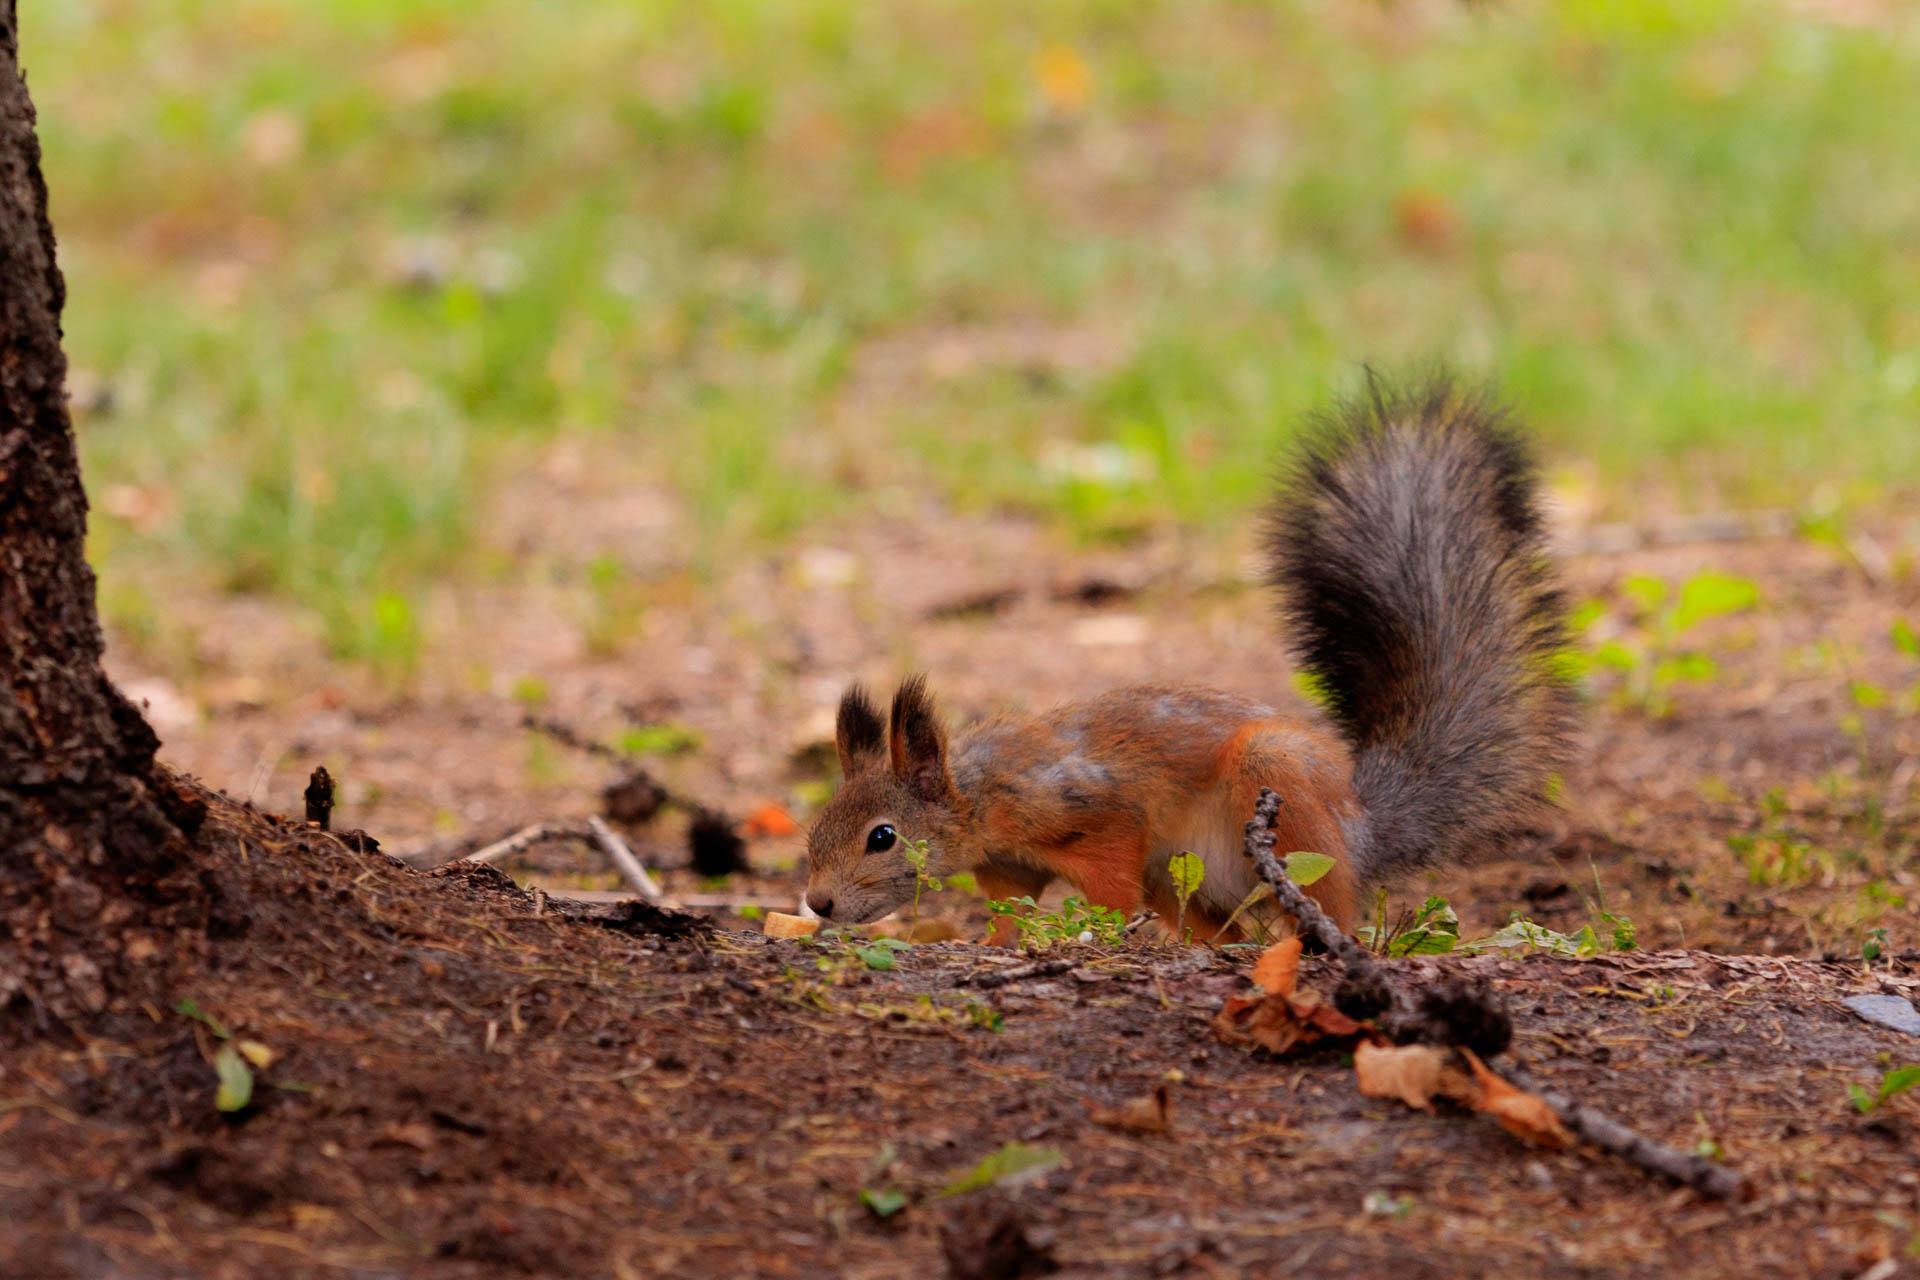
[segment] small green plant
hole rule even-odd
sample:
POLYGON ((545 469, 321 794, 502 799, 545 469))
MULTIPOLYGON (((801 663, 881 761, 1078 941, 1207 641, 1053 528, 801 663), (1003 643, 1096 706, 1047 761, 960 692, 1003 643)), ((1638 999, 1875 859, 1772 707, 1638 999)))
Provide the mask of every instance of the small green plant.
POLYGON ((1366 1192, 1362 1204, 1363 1212, 1373 1216, 1400 1218, 1410 1214, 1414 1206, 1413 1199, 1402 1196, 1397 1197, 1388 1192, 1380 1190, 1366 1192))
MULTIPOLYGON (((1905 618, 1895 620, 1891 628, 1891 638, 1896 650, 1920 663, 1920 632, 1905 618)), ((1920 673, 1917 673, 1913 683, 1901 698, 1902 709, 1910 714, 1920 714, 1920 673)))
POLYGON ((909 948, 911 944, 904 940, 892 938, 878 938, 867 944, 856 948, 854 953, 870 970, 889 971, 896 967, 896 953, 909 948))
POLYGON ((349 598, 330 603, 322 612, 330 649, 340 656, 367 662, 391 687, 403 687, 417 671, 425 644, 425 633, 414 606, 407 596, 394 592, 380 592, 367 601, 349 598))
MULTIPOLYGON (((217 1019, 206 1013, 190 998, 184 998, 175 1003, 174 1011, 202 1024, 221 1042, 213 1060, 217 1083, 215 1098, 215 1109, 226 1114, 243 1110, 251 1103, 255 1087, 255 1070, 265 1071, 278 1056, 268 1046, 256 1040, 234 1038, 232 1031, 217 1019)), ((305 1086, 282 1085, 292 1091, 305 1091, 305 1086)))
POLYGON ((598 657, 612 656, 638 628, 643 615, 641 599, 634 585, 632 575, 617 556, 603 553, 589 561, 585 568, 586 616, 583 629, 588 654, 598 657))
POLYGON ((1030 895, 988 902, 989 912, 1013 922, 1023 945, 1042 949, 1063 942, 1087 942, 1117 946, 1125 937, 1126 915, 1119 910, 1095 906, 1076 896, 1066 898, 1057 911, 1043 913, 1030 895))
POLYGON ((634 756, 656 755, 675 756, 691 753, 701 747, 703 739, 698 731, 687 726, 670 722, 637 725, 624 730, 616 740, 616 749, 625 755, 634 756))
POLYGON ((1175 931, 1176 938, 1185 939, 1184 917, 1188 902, 1204 881, 1205 867, 1203 860, 1191 851, 1185 851, 1169 859, 1168 870, 1178 904, 1175 931))
POLYGON ((1872 1112, 1894 1097, 1920 1086, 1920 1064, 1908 1064, 1891 1069, 1884 1073, 1876 1088, 1872 1091, 1858 1084, 1848 1085, 1848 1094, 1857 1112, 1864 1114, 1872 1112))
POLYGON ((1596 934, 1609 931, 1611 935, 1611 949, 1615 951, 1631 951, 1637 949, 1637 930, 1633 921, 1624 914, 1612 912, 1607 908, 1597 866, 1593 870, 1594 892, 1588 903, 1596 934))
POLYGON ((866 1174, 863 1185, 858 1194, 861 1204, 878 1219, 886 1220, 905 1208, 908 1200, 906 1194, 896 1188, 877 1185, 897 1160, 897 1151, 891 1143, 882 1145, 866 1174))
POLYGON ((863 1188, 859 1193, 859 1199, 863 1206, 877 1218, 884 1220, 899 1212, 906 1206, 907 1198, 904 1192, 891 1188, 863 1188))
POLYGON ((1879 926, 1867 930, 1861 949, 1863 961, 1868 964, 1880 959, 1885 955, 1888 936, 1887 927, 1879 926))
POLYGON ((981 1000, 969 1000, 966 1009, 967 1015, 974 1025, 988 1031, 999 1032, 1004 1028, 1004 1016, 991 1004, 981 1000))
POLYGON ((1590 956, 1605 950, 1633 950, 1637 945, 1636 929, 1630 918, 1607 910, 1602 899, 1590 899, 1590 908, 1599 927, 1591 922, 1572 934, 1560 932, 1516 915, 1496 932, 1469 940, 1460 937, 1458 916, 1445 897, 1428 897, 1417 909, 1389 925, 1384 892, 1376 898, 1374 923, 1356 929, 1358 939, 1377 953, 1395 958, 1415 955, 1525 948, 1572 956, 1590 956), (1611 946, 1601 940, 1605 930, 1611 946))
POLYGON ((1417 910, 1391 927, 1387 925, 1385 914, 1385 894, 1377 897, 1375 923, 1358 929, 1357 935, 1362 943, 1381 954, 1396 958, 1419 954, 1442 954, 1452 951, 1459 943, 1459 924, 1457 914, 1444 897, 1429 896, 1417 910))
POLYGON ((1727 836, 1728 845, 1745 869, 1750 883, 1757 886, 1791 887, 1806 883, 1822 873, 1833 870, 1833 856, 1800 837, 1788 824, 1790 813, 1784 789, 1776 787, 1766 792, 1762 799, 1763 821, 1759 832, 1727 836))
POLYGON ((902 839, 903 856, 915 872, 915 882, 909 921, 909 930, 917 925, 922 894, 927 891, 936 892, 943 890, 943 881, 929 873, 929 842, 924 838, 918 840, 902 839))
POLYGON ((1601 946, 1591 923, 1571 934, 1556 931, 1516 915, 1509 923, 1492 934, 1460 943, 1457 949, 1471 953, 1488 950, 1511 949, 1539 950, 1566 956, 1591 956, 1599 953, 1601 946))
POLYGON ((1703 1112, 1696 1111, 1695 1117, 1697 1129, 1700 1135, 1694 1146, 1694 1153, 1703 1159, 1714 1160, 1722 1159, 1724 1155, 1724 1148, 1714 1135, 1710 1126, 1703 1112))
MULTIPOLYGON (((1569 651, 1561 661, 1566 675, 1579 676, 1593 669, 1613 670, 1621 676, 1619 700, 1657 718, 1672 714, 1674 689, 1682 683, 1707 683, 1718 677, 1718 663, 1710 656, 1687 644, 1690 634, 1706 621, 1747 611, 1759 604, 1759 589, 1752 580, 1714 572, 1702 572, 1682 582, 1676 591, 1661 579, 1640 575, 1628 578, 1621 587, 1633 610, 1634 622, 1620 637, 1606 640, 1587 651, 1569 651)), ((1570 623, 1576 632, 1585 632, 1605 613, 1605 606, 1592 602, 1575 611, 1570 623)))

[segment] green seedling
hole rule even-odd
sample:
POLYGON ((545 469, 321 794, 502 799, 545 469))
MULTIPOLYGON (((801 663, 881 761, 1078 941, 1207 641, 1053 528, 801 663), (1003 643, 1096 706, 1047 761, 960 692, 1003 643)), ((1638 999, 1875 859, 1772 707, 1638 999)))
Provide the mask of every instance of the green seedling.
POLYGON ((921 898, 924 891, 938 892, 944 888, 942 880, 929 873, 929 842, 924 838, 917 840, 903 839, 903 856, 915 872, 915 881, 909 921, 909 930, 917 925, 921 898))
POLYGON ((623 754, 631 756, 676 756, 688 754, 699 749, 703 741, 701 734, 696 730, 681 724, 668 722, 634 726, 622 731, 616 742, 616 749, 623 754))
POLYGON ((1920 1064, 1908 1064, 1890 1070, 1884 1073, 1876 1088, 1870 1092, 1867 1088, 1853 1083, 1848 1086, 1848 1093, 1854 1107, 1861 1115, 1872 1112, 1896 1096, 1920 1086, 1920 1064))
POLYGON ((879 971, 892 971, 896 966, 895 954, 909 948, 911 944, 901 939, 889 938, 880 938, 855 949, 855 954, 869 969, 879 971))
POLYGON ((1203 859, 1188 850, 1169 859, 1168 871, 1178 903, 1175 933, 1176 938, 1185 938, 1184 917, 1188 902, 1204 881, 1205 868, 1203 859))
POLYGON ((907 1198, 904 1192, 890 1188, 863 1188, 859 1193, 859 1199, 863 1206, 877 1218, 885 1220, 900 1212, 907 1205, 907 1198))
MULTIPOLYGON (((1569 677, 1597 669, 1616 671, 1621 679, 1619 700, 1657 718, 1672 714, 1674 690, 1683 683, 1710 683, 1719 673, 1717 660, 1687 643, 1695 630, 1707 621, 1748 611, 1760 603, 1759 589, 1750 579, 1706 571, 1687 579, 1675 591, 1663 580, 1643 575, 1631 576, 1621 585, 1635 615, 1633 625, 1620 637, 1605 641, 1588 650, 1563 653, 1559 666, 1569 677)), ((1569 625, 1577 634, 1590 628, 1605 611, 1604 606, 1593 601, 1574 612, 1569 625)))
POLYGON ((1885 926, 1871 928, 1867 931, 1861 947, 1863 961, 1869 965, 1885 956, 1888 932, 1885 926))
POLYGON ((1459 946, 1459 924, 1457 914, 1444 897, 1428 897, 1411 917, 1389 929, 1385 922, 1384 894, 1377 901, 1375 923, 1356 930, 1360 941, 1380 954, 1395 957, 1422 954, 1445 954, 1459 946))
POLYGON ((1790 814, 1784 788, 1770 788, 1763 798, 1763 822, 1759 832, 1727 836, 1727 843, 1744 868, 1751 884, 1768 887, 1791 887, 1807 883, 1817 876, 1834 871, 1834 859, 1830 853, 1801 838, 1788 824, 1790 814))
POLYGON ((1066 898, 1056 912, 1041 912, 1031 895, 988 902, 989 912, 1013 922, 1024 945, 1043 949, 1064 942, 1087 942, 1112 946, 1125 941, 1126 916, 1122 911, 1095 906, 1076 896, 1066 898))

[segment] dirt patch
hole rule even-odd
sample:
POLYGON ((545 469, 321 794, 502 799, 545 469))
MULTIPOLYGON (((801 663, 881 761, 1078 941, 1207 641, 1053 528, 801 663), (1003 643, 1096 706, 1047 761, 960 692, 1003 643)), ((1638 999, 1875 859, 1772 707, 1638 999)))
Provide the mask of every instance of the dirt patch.
POLYGON ((1245 986, 1240 960, 1194 948, 1071 949, 1069 969, 993 986, 978 980, 1015 957, 963 944, 915 946, 884 973, 839 950, 645 920, 578 922, 493 871, 418 872, 251 813, 215 806, 198 871, 227 914, 201 965, 180 965, 177 993, 203 1015, 130 1008, 84 1043, 14 1043, 0 1062, 0 1273, 12 1275, 764 1275, 1037 1274, 1048 1258, 1064 1275, 1511 1273, 1849 1275, 1907 1245, 1920 1223, 1911 1101, 1860 1118, 1844 1093, 1914 1046, 1839 1009, 1845 993, 1920 991, 1911 960, 1865 974, 1859 965, 1665 952, 1564 961, 1543 957, 1424 960, 1409 971, 1480 974, 1508 996, 1518 1019, 1517 1051, 1542 1077, 1675 1144, 1713 1143, 1759 1187, 1750 1205, 1704 1204, 1602 1156, 1529 1152, 1483 1119, 1422 1115, 1360 1097, 1336 1054, 1276 1062, 1218 1044, 1209 1027, 1219 1003, 1245 986), (941 1195, 954 1178, 1010 1141, 1057 1152, 1059 1162, 1019 1188, 941 1195), (272 1051, 244 1110, 214 1107, 220 1033, 272 1051), (1090 1117, 1171 1081, 1172 1131, 1155 1136, 1102 1126, 1090 1117), (966 1270, 992 1256, 1011 1260, 1002 1271, 966 1270))

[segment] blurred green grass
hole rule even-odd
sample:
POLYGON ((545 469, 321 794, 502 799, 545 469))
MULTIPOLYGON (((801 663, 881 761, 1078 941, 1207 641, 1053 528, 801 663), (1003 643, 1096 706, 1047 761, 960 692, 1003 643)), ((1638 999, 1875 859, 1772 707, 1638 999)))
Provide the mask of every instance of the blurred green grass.
POLYGON ((405 665, 424 584, 487 568, 476 551, 494 485, 561 436, 603 436, 684 504, 687 560, 711 559, 904 488, 961 506, 1032 511, 1083 537, 1120 536, 1173 519, 1209 525, 1240 518, 1297 415, 1373 361, 1390 367, 1440 358, 1498 383, 1604 506, 1656 489, 1679 503, 1869 501, 1913 487, 1920 456, 1920 23, 1899 6, 1582 0, 1472 7, 1435 3, 791 0, 535 5, 491 0, 68 0, 30 12, 23 40, 71 294, 67 319, 107 602, 133 622, 152 607, 132 584, 156 565, 237 590, 278 593, 314 611, 338 653, 405 665))

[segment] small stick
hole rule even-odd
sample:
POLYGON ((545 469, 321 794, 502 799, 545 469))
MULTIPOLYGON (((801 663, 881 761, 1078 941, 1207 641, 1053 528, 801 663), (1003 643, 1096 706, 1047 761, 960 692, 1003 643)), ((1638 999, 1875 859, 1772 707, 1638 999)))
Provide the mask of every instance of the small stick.
POLYGON ((518 854, 538 844, 564 839, 591 839, 591 834, 583 824, 567 822, 550 822, 530 826, 506 838, 484 847, 455 861, 490 863, 518 854))
POLYGON ((1073 969, 1077 962, 1069 959, 1049 959, 1014 965, 963 979, 966 984, 981 988, 993 988, 1032 978, 1053 976, 1073 969))
MULTIPOLYGON (((1272 827, 1282 798, 1271 789, 1262 788, 1253 819, 1245 827, 1245 850, 1283 908, 1294 915, 1302 931, 1317 939, 1348 970, 1343 990, 1353 989, 1364 1003, 1373 1005, 1381 1029, 1396 1042, 1434 1037, 1436 1021, 1408 1011, 1396 985, 1377 958, 1335 925, 1325 913, 1288 875, 1273 851, 1275 838, 1272 827)), ((1593 1108, 1578 1104, 1564 1095, 1538 1088, 1525 1071, 1509 1067, 1504 1075, 1518 1087, 1536 1094, 1574 1133, 1601 1148, 1709 1196, 1734 1199, 1744 1194, 1746 1182, 1738 1173, 1703 1157, 1690 1155, 1645 1137, 1593 1108)), ((1358 1019, 1363 1015, 1343 1006, 1343 1011, 1358 1019)))
POLYGON ((1509 1064, 1503 1073, 1513 1084, 1538 1096, 1574 1134, 1647 1170, 1657 1172, 1708 1197, 1735 1200, 1743 1198, 1748 1184, 1738 1172, 1705 1157, 1691 1154, 1646 1137, 1593 1108, 1576 1103, 1567 1096, 1538 1084, 1525 1070, 1509 1064))
POLYGON ((661 889, 632 852, 625 840, 598 816, 587 817, 586 823, 592 841, 611 861, 640 896, 649 902, 658 905, 665 901, 661 889))
POLYGON ((1254 816, 1245 826, 1245 851, 1270 888, 1281 908, 1291 914, 1302 932, 1314 939, 1345 967, 1350 984, 1364 989, 1362 1004, 1373 1006, 1359 1011, 1342 1006, 1343 1011, 1356 1018, 1394 1013, 1399 1003, 1398 995, 1385 969, 1370 952, 1332 921, 1322 908, 1293 881, 1274 852, 1276 838, 1272 828, 1282 802, 1280 796, 1270 788, 1262 788, 1254 816))
POLYGON ((591 844, 604 853, 640 897, 653 904, 664 905, 665 899, 659 885, 635 856, 624 839, 599 817, 590 815, 584 822, 555 822, 536 824, 454 861, 489 863, 512 856, 538 844, 563 839, 581 840, 591 844))
POLYGON ((330 818, 334 803, 335 787, 328 770, 323 766, 318 766, 312 771, 304 796, 306 821, 323 831, 330 830, 330 818))

